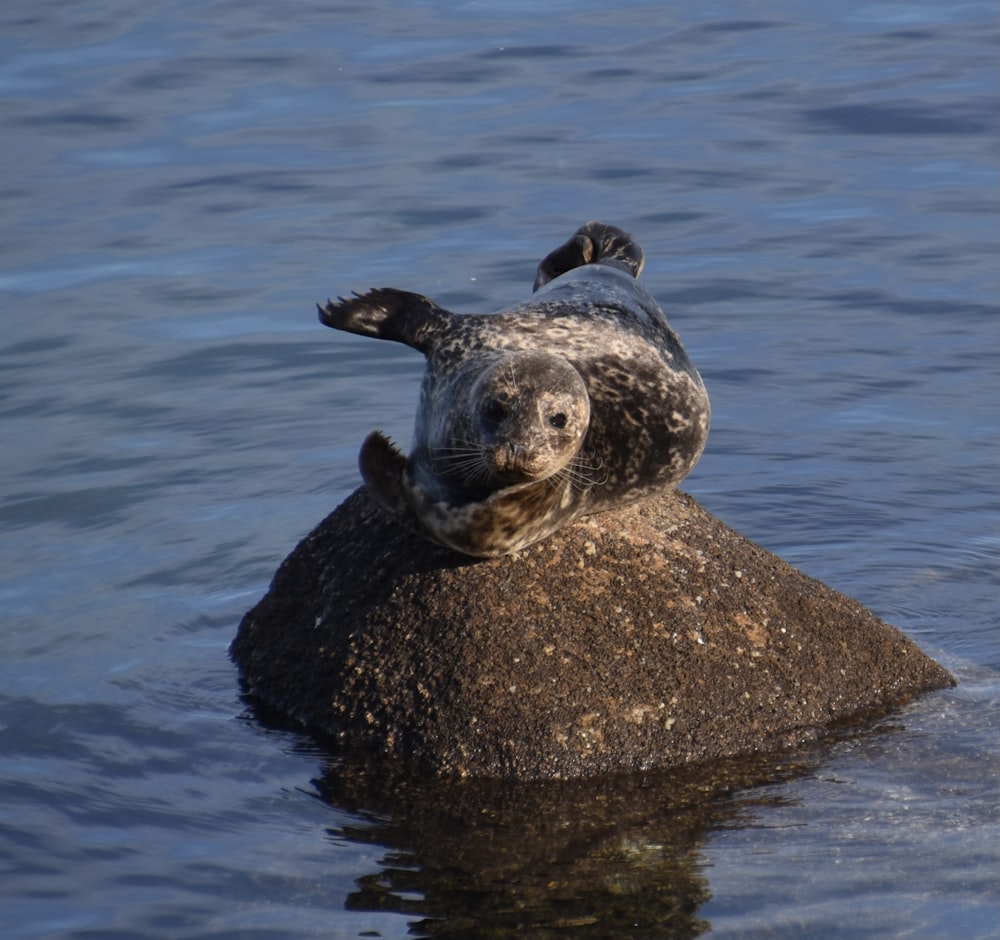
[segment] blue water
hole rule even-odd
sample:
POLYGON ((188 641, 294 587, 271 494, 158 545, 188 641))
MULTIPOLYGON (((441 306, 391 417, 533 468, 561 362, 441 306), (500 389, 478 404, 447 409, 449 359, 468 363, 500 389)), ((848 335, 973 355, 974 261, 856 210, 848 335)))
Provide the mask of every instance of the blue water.
POLYGON ((987 938, 1000 936, 1000 717, 998 419, 999 15, 994 2, 756 3, 383 2, 312 4, 8 0, 0 8, 0 927, 2 938, 482 936, 634 936, 987 938), (465 793, 472 812, 430 783, 406 799, 359 786, 309 738, 259 722, 245 710, 226 646, 292 546, 357 485, 356 448, 373 426, 406 440, 423 363, 410 350, 332 333, 315 322, 314 301, 367 286, 404 286, 461 311, 492 310, 526 296, 538 259, 589 217, 630 229, 647 250, 646 284, 663 304, 712 394, 714 425, 706 454, 684 487, 726 522, 892 621, 958 675, 959 687, 922 698, 860 737, 844 739, 773 773, 773 781, 675 811, 670 783, 654 778, 563 793, 465 793))

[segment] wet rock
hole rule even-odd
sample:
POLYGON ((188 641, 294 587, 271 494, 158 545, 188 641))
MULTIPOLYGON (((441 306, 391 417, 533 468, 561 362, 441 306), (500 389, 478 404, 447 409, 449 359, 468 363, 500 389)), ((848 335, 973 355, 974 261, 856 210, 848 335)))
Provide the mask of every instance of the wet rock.
POLYGON ((618 511, 594 515, 513 556, 478 561, 430 544, 392 524, 359 489, 304 539, 280 567, 266 596, 242 620, 232 651, 252 698, 354 748, 364 748, 444 774, 527 779, 569 777, 677 766, 701 760, 796 746, 826 728, 867 720, 923 692, 954 684, 951 676, 898 631, 855 602, 795 569, 732 530, 683 493, 671 492, 618 511))

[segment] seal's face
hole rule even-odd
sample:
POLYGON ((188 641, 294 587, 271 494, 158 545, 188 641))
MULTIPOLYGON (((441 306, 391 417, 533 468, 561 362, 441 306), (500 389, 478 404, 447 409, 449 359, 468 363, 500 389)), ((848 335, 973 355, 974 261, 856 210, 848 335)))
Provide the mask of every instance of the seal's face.
POLYGON ((447 476, 460 475, 466 485, 493 488, 546 480, 575 460, 590 425, 590 400, 585 383, 580 375, 563 357, 532 351, 505 354, 480 374, 449 425, 446 446, 438 450, 434 462, 435 472, 447 476))

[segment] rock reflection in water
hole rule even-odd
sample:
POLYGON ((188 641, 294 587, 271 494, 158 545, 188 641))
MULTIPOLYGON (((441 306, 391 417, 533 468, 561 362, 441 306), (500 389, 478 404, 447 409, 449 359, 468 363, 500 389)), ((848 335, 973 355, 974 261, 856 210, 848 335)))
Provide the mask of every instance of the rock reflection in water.
POLYGON ((386 848, 379 871, 362 876, 346 902, 349 910, 403 913, 414 917, 410 928, 414 936, 468 938, 516 936, 594 938, 694 938, 710 928, 697 912, 709 897, 708 880, 702 870, 700 847, 711 830, 732 823, 747 805, 733 791, 756 784, 776 782, 812 772, 818 760, 800 755, 793 759, 764 758, 716 763, 683 772, 659 772, 583 780, 522 783, 480 780, 446 780, 349 761, 333 761, 316 784, 324 801, 368 821, 329 830, 335 838, 386 848))

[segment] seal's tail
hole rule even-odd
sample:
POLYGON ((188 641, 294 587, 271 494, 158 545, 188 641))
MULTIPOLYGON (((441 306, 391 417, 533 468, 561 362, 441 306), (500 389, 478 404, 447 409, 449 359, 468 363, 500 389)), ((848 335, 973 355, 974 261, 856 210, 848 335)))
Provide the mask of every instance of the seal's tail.
POLYGON ((537 291, 544 284, 569 271, 587 264, 603 264, 620 268, 637 278, 641 272, 645 261, 642 249, 630 234, 614 226, 594 221, 590 221, 580 227, 568 241, 545 257, 539 265, 533 289, 537 291))

